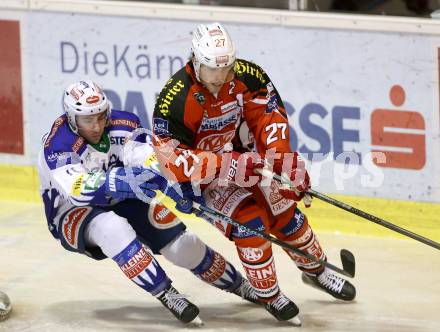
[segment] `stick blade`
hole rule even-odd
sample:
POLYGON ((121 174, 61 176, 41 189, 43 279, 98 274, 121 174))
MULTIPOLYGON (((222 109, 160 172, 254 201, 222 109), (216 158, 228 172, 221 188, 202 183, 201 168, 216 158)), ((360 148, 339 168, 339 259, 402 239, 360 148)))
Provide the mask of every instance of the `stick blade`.
POLYGON ((355 260, 354 256, 349 250, 343 249, 342 249, 340 253, 341 260, 343 267, 344 271, 345 271, 353 278, 355 275, 355 260))

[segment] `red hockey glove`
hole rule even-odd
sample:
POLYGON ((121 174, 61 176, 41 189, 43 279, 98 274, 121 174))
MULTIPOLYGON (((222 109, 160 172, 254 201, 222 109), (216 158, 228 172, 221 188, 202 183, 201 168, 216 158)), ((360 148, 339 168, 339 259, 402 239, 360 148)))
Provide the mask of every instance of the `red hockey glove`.
POLYGON ((293 188, 288 184, 282 185, 279 191, 283 197, 297 201, 303 200, 306 207, 310 207, 312 198, 307 192, 311 185, 310 177, 306 169, 304 160, 296 153, 289 155, 284 153, 283 158, 275 160, 273 169, 275 173, 290 180, 293 184, 293 188))
POLYGON ((254 173, 254 168, 262 168, 264 165, 264 161, 258 153, 250 152, 240 153, 234 151, 230 152, 224 153, 221 156, 220 182, 229 181, 236 183, 239 187, 251 187, 257 184, 262 177, 254 173))

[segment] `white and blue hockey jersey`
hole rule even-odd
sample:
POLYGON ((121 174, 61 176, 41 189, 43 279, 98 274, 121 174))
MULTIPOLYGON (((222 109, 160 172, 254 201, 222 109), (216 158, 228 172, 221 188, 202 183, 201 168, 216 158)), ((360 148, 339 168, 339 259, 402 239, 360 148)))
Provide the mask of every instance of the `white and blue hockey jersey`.
MULTIPOLYGON (((113 167, 132 166, 147 166, 146 161, 155 157, 153 148, 150 143, 150 138, 141 127, 138 117, 132 113, 122 111, 112 110, 108 124, 105 129, 100 143, 92 145, 87 143, 84 138, 75 133, 70 128, 65 114, 56 119, 50 131, 43 140, 43 146, 38 159, 38 167, 41 183, 40 189, 45 208, 49 229, 53 235, 57 238, 57 227, 59 214, 73 206, 106 205, 115 203, 105 193, 105 184, 106 172, 113 167), (139 143, 137 147, 128 149, 124 144, 129 137, 131 143, 139 143)), ((148 166, 157 168, 157 163, 148 166)))

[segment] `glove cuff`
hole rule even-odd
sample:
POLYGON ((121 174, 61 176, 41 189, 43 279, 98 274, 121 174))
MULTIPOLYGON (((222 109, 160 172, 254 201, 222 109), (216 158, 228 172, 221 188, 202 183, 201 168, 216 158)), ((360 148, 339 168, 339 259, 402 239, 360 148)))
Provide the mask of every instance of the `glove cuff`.
POLYGON ((106 188, 106 192, 109 194, 115 193, 117 192, 116 185, 116 176, 119 169, 118 167, 112 169, 107 173, 106 188))

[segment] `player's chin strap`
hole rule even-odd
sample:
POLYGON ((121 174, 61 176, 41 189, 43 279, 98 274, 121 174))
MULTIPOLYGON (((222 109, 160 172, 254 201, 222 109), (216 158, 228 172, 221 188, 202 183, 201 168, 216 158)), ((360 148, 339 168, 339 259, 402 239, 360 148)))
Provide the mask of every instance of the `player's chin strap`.
POLYGON ((239 222, 221 213, 207 207, 196 202, 193 202, 193 208, 203 213, 201 215, 202 218, 204 213, 213 217, 223 220, 228 223, 249 233, 262 238, 275 244, 285 249, 292 251, 297 254, 319 264, 326 266, 330 269, 348 277, 353 278, 355 274, 355 260, 353 255, 349 250, 342 249, 340 253, 343 269, 339 268, 325 260, 319 259, 297 248, 270 235, 258 230, 245 225, 240 224, 239 222))
MULTIPOLYGON (((380 218, 358 209, 354 207, 330 197, 323 194, 312 189, 310 189, 306 192, 310 195, 337 207, 363 218, 401 234, 423 243, 432 247, 436 249, 440 250, 440 243, 439 243, 410 231, 380 218)), ((267 169, 255 169, 255 172, 267 177, 280 181, 283 185, 288 184, 291 188, 295 188, 289 178, 288 179, 279 175, 274 173, 267 169)))

